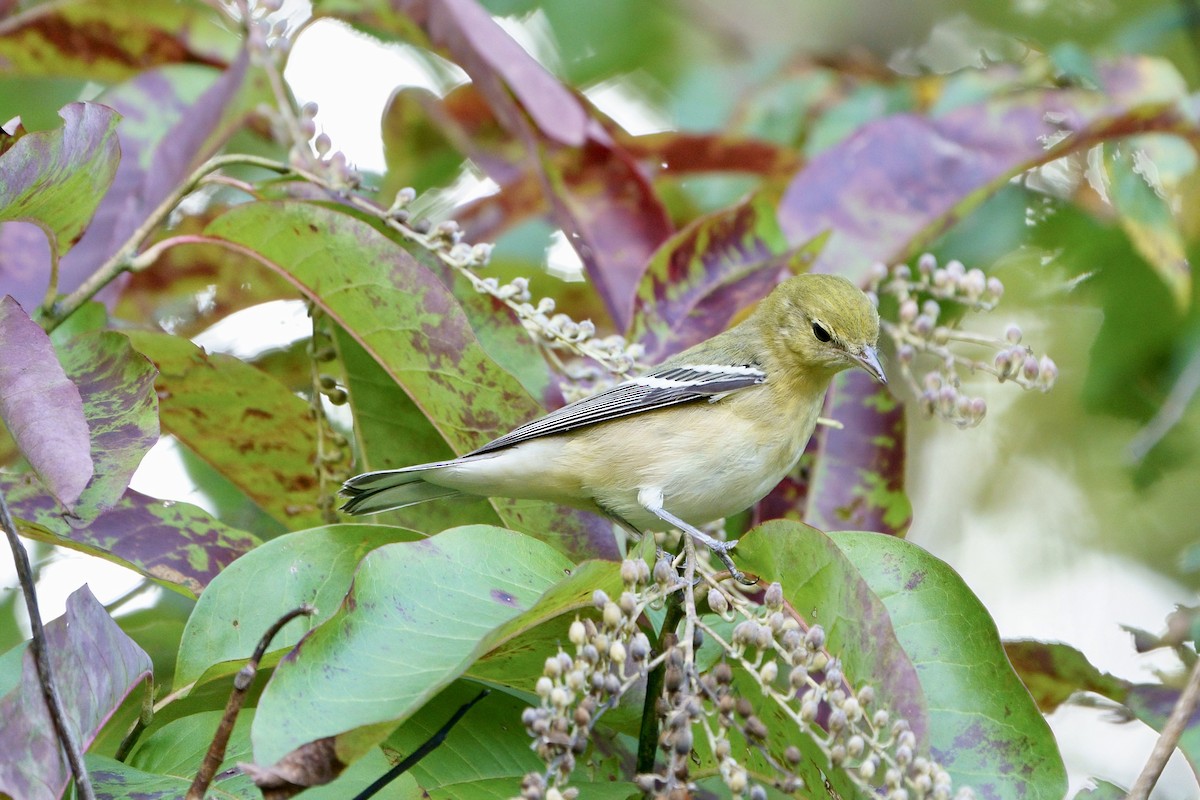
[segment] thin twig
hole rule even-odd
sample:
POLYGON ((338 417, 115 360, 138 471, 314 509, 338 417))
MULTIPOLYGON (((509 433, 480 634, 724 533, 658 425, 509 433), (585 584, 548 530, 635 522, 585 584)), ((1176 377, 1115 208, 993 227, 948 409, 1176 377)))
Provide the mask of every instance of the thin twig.
POLYGON ((1128 454, 1131 461, 1139 464, 1150 451, 1182 418, 1196 393, 1200 390, 1200 349, 1190 359, 1158 411, 1146 426, 1133 438, 1128 446, 1128 454))
POLYGON ((428 739, 412 753, 395 765, 369 786, 353 798, 353 800, 368 800, 397 777, 405 772, 444 742, 449 732, 474 705, 490 694, 490 690, 485 688, 471 700, 459 707, 455 713, 428 739))
POLYGON ((1173 709, 1144 767, 1127 796, 1128 800, 1147 800, 1177 745, 1200 701, 1200 661, 1197 661, 1190 674, 1188 680, 1173 709))
POLYGON ((294 618, 313 614, 315 609, 306 603, 285 614, 275 621, 260 640, 248 663, 239 670, 234 679, 234 686, 224 712, 203 762, 186 795, 186 800, 202 800, 217 770, 224 759, 227 746, 235 723, 257 671, 260 662, 271 642, 280 629, 294 618))
POLYGON ((37 601, 32 569, 27 552, 17 536, 15 524, 4 496, 0 491, 0 525, 4 528, 12 551, 30 622, 32 636, 30 644, 42 691, 54 726, 74 776, 77 794, 84 800, 94 800, 95 796, 84 760, 83 752, 68 723, 65 711, 54 681, 45 633, 37 601))

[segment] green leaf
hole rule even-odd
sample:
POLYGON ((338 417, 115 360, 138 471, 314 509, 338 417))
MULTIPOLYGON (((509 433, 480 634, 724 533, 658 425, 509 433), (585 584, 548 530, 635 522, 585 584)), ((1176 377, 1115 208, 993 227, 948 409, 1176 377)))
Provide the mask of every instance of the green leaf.
POLYGON ((870 533, 848 532, 831 535, 886 607, 904 650, 916 665, 928 704, 930 755, 952 774, 956 786, 970 786, 978 796, 997 798, 1062 798, 1067 788, 1065 769, 1051 730, 1005 657, 993 620, 959 577, 943 562, 915 546, 893 537, 870 533))
POLYGON ((352 732, 357 728, 402 722, 459 675, 488 647, 493 630, 535 604, 541 594, 560 580, 572 565, 563 556, 535 539, 488 526, 466 526, 418 542, 391 544, 374 550, 362 560, 344 604, 334 617, 312 631, 278 666, 262 696, 253 732, 255 759, 260 765, 272 764, 297 747, 319 738, 352 732))
POLYGON ((65 2, 26 4, 30 9, 11 21, 0 41, 0 58, 9 70, 29 75, 78 76, 94 81, 115 81, 160 64, 185 61, 218 64, 228 61, 236 51, 237 39, 213 8, 198 0, 143 0, 134 6, 117 0, 69 0, 65 2))
MULTIPOLYGON (((1147 136, 1106 143, 1104 147, 1103 174, 1111 203, 1118 213, 1118 220, 1136 249, 1167 286, 1179 308, 1185 311, 1192 301, 1192 280, 1184 236, 1171 208, 1171 202, 1153 154, 1163 150, 1158 141, 1161 137, 1147 136)), ((1188 155, 1195 157, 1188 147, 1188 155)))
POLYGON ((486 683, 504 686, 525 693, 532 693, 536 680, 540 675, 546 658, 555 654, 560 644, 567 641, 567 629, 579 611, 594 616, 593 593, 600 588, 611 597, 619 597, 624 588, 620 575, 620 564, 610 561, 588 561, 573 569, 569 575, 546 591, 529 610, 510 620, 493 632, 488 651, 468 668, 466 675, 486 683))
POLYGON ((411 255, 366 224, 336 211, 303 202, 248 203, 234 208, 209 225, 207 233, 249 249, 274 269, 292 278, 308 296, 360 343, 422 410, 448 444, 460 453, 477 447, 540 412, 539 407, 513 376, 500 369, 484 352, 457 303, 438 278, 420 265, 411 255))
POLYGON ((262 665, 270 666, 309 630, 334 615, 351 585, 353 574, 364 555, 382 545, 422 538, 414 532, 387 526, 355 524, 338 524, 285 534, 252 550, 220 573, 204 591, 186 623, 176 662, 176 684, 183 685, 234 673, 249 658, 266 630, 286 612, 306 603, 316 609, 315 615, 292 620, 276 635, 262 665))
POLYGON ((194 505, 155 499, 130 490, 112 507, 79 528, 72 527, 70 518, 65 519, 58 505, 28 476, 0 474, 0 489, 8 499, 22 536, 98 556, 130 568, 171 589, 193 597, 199 594, 221 569, 259 543, 252 534, 228 527, 194 505))
POLYGON ((63 127, 55 130, 31 133, 18 140, 0 159, 0 221, 19 220, 37 223, 49 237, 53 260, 63 256, 80 236, 114 179, 121 156, 116 131, 119 115, 110 108, 96 103, 71 103, 58 112, 64 121, 63 127))
MULTIPOLYGON (((433 800, 506 800, 518 792, 523 778, 527 773, 544 771, 544 765, 532 750, 520 720, 526 703, 508 694, 494 692, 478 702, 449 732, 445 741, 411 768, 410 773, 423 795, 433 800)), ((458 709, 479 694, 480 686, 464 681, 457 681, 442 691, 388 737, 384 747, 396 751, 397 758, 410 754, 432 737, 458 709)), ((606 780, 603 775, 587 781, 585 768, 572 775, 570 786, 580 789, 580 797, 604 800, 624 800, 637 794, 637 788, 628 781, 606 780)))
MULTIPOLYGON (((136 643, 123 633, 85 585, 68 597, 65 615, 46 624, 46 649, 67 722, 75 732, 81 747, 85 750, 112 713, 136 686, 152 675, 152 661, 136 643)), ((32 654, 28 649, 23 653, 20 683, 0 699, 0 717, 6 721, 0 731, 0 751, 6 754, 0 761, 0 793, 29 800, 56 800, 64 790, 71 776, 42 692, 32 654)))
MULTIPOLYGON (((206 753, 222 714, 221 710, 195 714, 172 721, 142 738, 126 763, 89 754, 87 760, 98 798, 160 800, 183 800, 206 753)), ((244 709, 235 723, 224 758, 206 795, 217 800, 261 800, 264 792, 255 786, 251 778, 237 769, 237 764, 251 760, 249 731, 254 715, 254 709, 244 709)), ((355 796, 386 771, 390 765, 381 751, 374 750, 352 765, 332 783, 306 790, 303 797, 314 800, 341 800, 355 796)), ((415 789, 412 779, 403 776, 373 796, 393 800, 411 800, 415 789)))
POLYGON ((93 474, 93 464, 89 454, 89 432, 78 388, 70 381, 58 359, 48 336, 9 295, 0 300, 0 417, 19 449, 54 497, 69 509, 73 507, 93 474))
MULTIPOLYGON (((413 401, 356 340, 338 326, 334 336, 345 374, 350 407, 353 412, 355 439, 359 445, 357 468, 362 471, 402 468, 412 464, 448 460, 456 457, 454 452, 413 401)), ((430 534, 460 525, 474 523, 504 525, 493 504, 481 499, 463 498, 448 502, 432 502, 391 512, 381 519, 395 520, 401 525, 430 534)))
POLYGON ((309 417, 309 405, 275 379, 236 358, 222 354, 208 354, 184 338, 165 334, 135 331, 128 333, 135 347, 153 361, 160 371, 156 381, 163 427, 246 494, 275 519, 294 529, 321 524, 321 513, 316 506, 317 480, 315 469, 315 425, 309 417))
MULTIPOLYGON (((431 426, 455 453, 470 451, 539 414, 542 409, 518 380, 494 361, 481 344, 460 304, 437 277, 407 252, 366 223, 332 209, 295 201, 242 204, 212 222, 207 233, 234 243, 291 279, 380 365, 390 380, 403 389, 431 426)), ((612 526, 596 517, 532 501, 496 501, 492 502, 506 525, 544 537, 572 555, 614 554, 612 526)))
MULTIPOLYGON (((850 560, 827 535, 811 527, 788 520, 774 520, 753 529, 741 539, 734 554, 741 567, 758 575, 763 581, 778 581, 783 589, 785 601, 809 624, 819 624, 825 629, 828 653, 842 660, 844 677, 853 686, 872 685, 878 696, 877 706, 907 720, 922 746, 929 741, 930 725, 924 689, 915 667, 901 641, 887 609, 850 560)), ((806 753, 804 779, 812 786, 812 764, 826 772, 835 789, 844 795, 857 796, 857 790, 841 770, 831 770, 826 759, 804 735, 792 739, 806 753)), ((775 704, 763 703, 760 710, 772 731, 795 730, 795 722, 781 712, 775 704)), ((743 696, 762 695, 739 667, 734 673, 743 696)))

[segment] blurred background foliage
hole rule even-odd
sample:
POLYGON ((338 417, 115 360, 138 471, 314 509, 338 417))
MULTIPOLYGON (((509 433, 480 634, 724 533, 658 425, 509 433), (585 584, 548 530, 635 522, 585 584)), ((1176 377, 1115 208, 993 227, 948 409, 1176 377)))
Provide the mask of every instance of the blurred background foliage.
MULTIPOLYGON (((1151 667, 1175 674, 1176 660, 1136 654, 1161 642, 1144 638, 1136 649, 1121 625, 1160 631, 1174 604, 1194 604, 1200 560, 1200 405, 1200 329, 1190 268, 1200 236, 1200 181, 1194 140, 1153 134, 1132 142, 1113 139, 1008 183, 929 236, 926 250, 1002 278, 1008 291, 999 312, 969 320, 974 329, 997 335, 1012 321, 1060 366, 1059 384, 1050 394, 1020 393, 980 377, 969 389, 988 398, 989 414, 982 426, 962 431, 924 418, 910 404, 906 485, 914 511, 908 538, 954 564, 996 618, 1005 637, 1064 641, 1080 649, 1094 665, 1130 680, 1145 680, 1151 667)), ((1106 66, 1122 56, 1145 59, 1147 90, 1182 101, 1194 126, 1200 62, 1200 5, 1192 0, 1003 0, 996 2, 845 0, 640 1, 496 0, 482 3, 545 66, 650 148, 658 130, 753 137, 807 160, 869 123, 903 111, 937 116, 1030 86, 1096 87, 1106 66)), ((318 21, 299 34, 287 75, 296 96, 319 103, 318 125, 385 196, 405 185, 419 190, 418 208, 437 219, 478 194, 480 170, 446 141, 445 128, 431 121, 420 91, 449 92, 445 103, 467 124, 479 157, 512 158, 472 112, 457 68, 410 46, 381 43, 372 2, 314 2, 318 21)), ((0 122, 18 115, 29 132, 59 126, 58 108, 71 100, 121 97, 128 79, 161 66, 187 96, 236 57, 238 42, 203 3, 34 2, 0 2, 0 122), (73 49, 43 44, 63 29, 71 32, 73 49)), ((301 336, 271 336, 292 318, 260 309, 257 342, 208 329, 213 321, 283 293, 276 277, 215 256, 198 275, 189 301, 167 306, 151 270, 132 279, 115 307, 117 318, 156 318, 161 327, 196 337, 211 348, 249 347, 248 359, 299 389, 309 380, 301 336), (211 269, 244 274, 244 295, 205 304, 211 269)), ((1051 718, 1075 775, 1097 775, 1128 783, 1148 748, 1148 732, 1115 727, 1090 709, 1058 710, 1051 718)), ((535 220, 498 230, 493 275, 532 276, 535 295, 552 295, 572 316, 605 318, 594 296, 543 274, 562 257, 546 221, 535 220)), ((200 503, 231 525, 259 530, 272 524, 240 491, 183 445, 167 442, 152 464, 180 464, 187 478, 157 492, 200 503)), ((664 171, 656 186, 676 224, 732 204, 772 169, 692 171, 684 167, 664 171)), ((138 588, 111 609, 168 676, 190 603, 172 594, 138 588)), ((42 549, 43 586, 50 595, 57 580, 64 594, 100 567, 42 549)), ((0 650, 24 639, 13 591, 0 594, 0 650)), ((25 288, 29 270, 0 253, 2 289, 25 288)), ((1161 796, 1194 797, 1195 783, 1178 764, 1161 796)), ((252 129, 238 133, 230 148, 250 153, 270 149, 252 129)), ((283 13, 296 25, 311 13, 303 3, 287 3, 283 13)), ((126 119, 152 137, 154 120, 126 119)), ((561 271, 579 269, 568 255, 561 271)))

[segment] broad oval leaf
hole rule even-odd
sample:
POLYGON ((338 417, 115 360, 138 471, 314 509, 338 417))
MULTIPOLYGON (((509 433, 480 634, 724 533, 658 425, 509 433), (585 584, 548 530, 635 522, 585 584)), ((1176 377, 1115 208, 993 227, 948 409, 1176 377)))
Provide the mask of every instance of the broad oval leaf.
POLYGON ((869 682, 877 689, 881 707, 889 708, 894 715, 906 718, 920 741, 925 741, 929 731, 925 695, 917 672, 901 642, 888 611, 855 566, 826 534, 809 526, 787 520, 772 520, 754 529, 741 539, 734 553, 738 564, 767 582, 778 581, 783 589, 785 599, 808 624, 820 624, 826 632, 828 652, 843 660, 846 679, 856 686, 869 682))
POLYGON ((1050 728, 1008 662, 993 622, 981 603, 948 565, 912 544, 893 537, 873 533, 849 532, 832 534, 832 538, 852 562, 888 610, 900 642, 915 665, 928 702, 930 754, 953 775, 956 786, 970 786, 978 797, 1058 800, 1067 792, 1066 771, 1050 728))
POLYGON ((51 493, 70 510, 93 475, 89 433, 80 392, 67 376, 56 355, 50 339, 41 327, 32 321, 12 297, 6 295, 0 302, 0 416, 17 446, 51 493))
POLYGON ((370 551, 385 544, 423 538, 415 532, 388 526, 356 524, 338 524, 286 534, 271 540, 244 555, 220 573, 201 596, 188 619, 179 648, 175 675, 178 686, 235 672, 243 660, 250 657, 265 631, 286 612, 306 603, 317 610, 313 616, 292 621, 276 634, 263 665, 271 665, 280 652, 298 642, 304 633, 332 616, 339 608, 361 559, 370 551))
POLYGON ((278 666, 260 701, 252 734, 256 763, 268 766, 307 742, 361 728, 402 722, 464 671, 488 646, 493 630, 528 609, 571 568, 571 563, 549 546, 520 534, 488 526, 465 526, 422 541, 386 545, 371 552, 361 562, 350 593, 334 617, 313 630, 278 666))
MULTIPOLYGON (((85 585, 69 596, 64 616, 48 623, 45 628, 48 657, 69 726, 75 731, 81 746, 85 750, 125 697, 137 686, 152 675, 153 665, 148 655, 120 629, 85 585)), ((22 658, 22 671, 19 684, 0 699, 0 718, 6 720, 0 730, 0 751, 6 755, 0 762, 0 793, 29 800, 58 800, 72 775, 65 759, 42 692, 32 653, 27 648, 22 658)))
MULTIPOLYGON (((460 304, 437 277, 402 248, 364 222, 330 208, 297 201, 243 204, 213 221, 207 233, 230 242, 292 280, 350 336, 359 344, 409 397, 428 423, 455 453, 472 450, 542 412, 539 405, 516 377, 496 363, 482 346, 460 304)), ((561 550, 582 556, 614 553, 612 525, 578 511, 562 510, 531 501, 493 501, 493 506, 507 525, 557 542, 561 550)), ((408 452, 409 464, 443 456, 445 449, 432 453, 408 452)), ((431 441, 424 433, 419 441, 431 441)))

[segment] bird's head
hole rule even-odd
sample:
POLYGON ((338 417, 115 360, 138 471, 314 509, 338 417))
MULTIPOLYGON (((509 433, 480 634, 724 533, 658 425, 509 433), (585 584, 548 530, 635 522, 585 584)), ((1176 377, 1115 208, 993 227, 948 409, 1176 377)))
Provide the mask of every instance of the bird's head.
POLYGON ((877 310, 866 294, 844 277, 825 274, 806 274, 791 278, 776 287, 757 309, 760 323, 777 329, 763 331, 769 341, 774 341, 807 368, 832 374, 857 365, 883 383, 887 382, 879 360, 876 346, 879 332, 879 318, 877 310))

